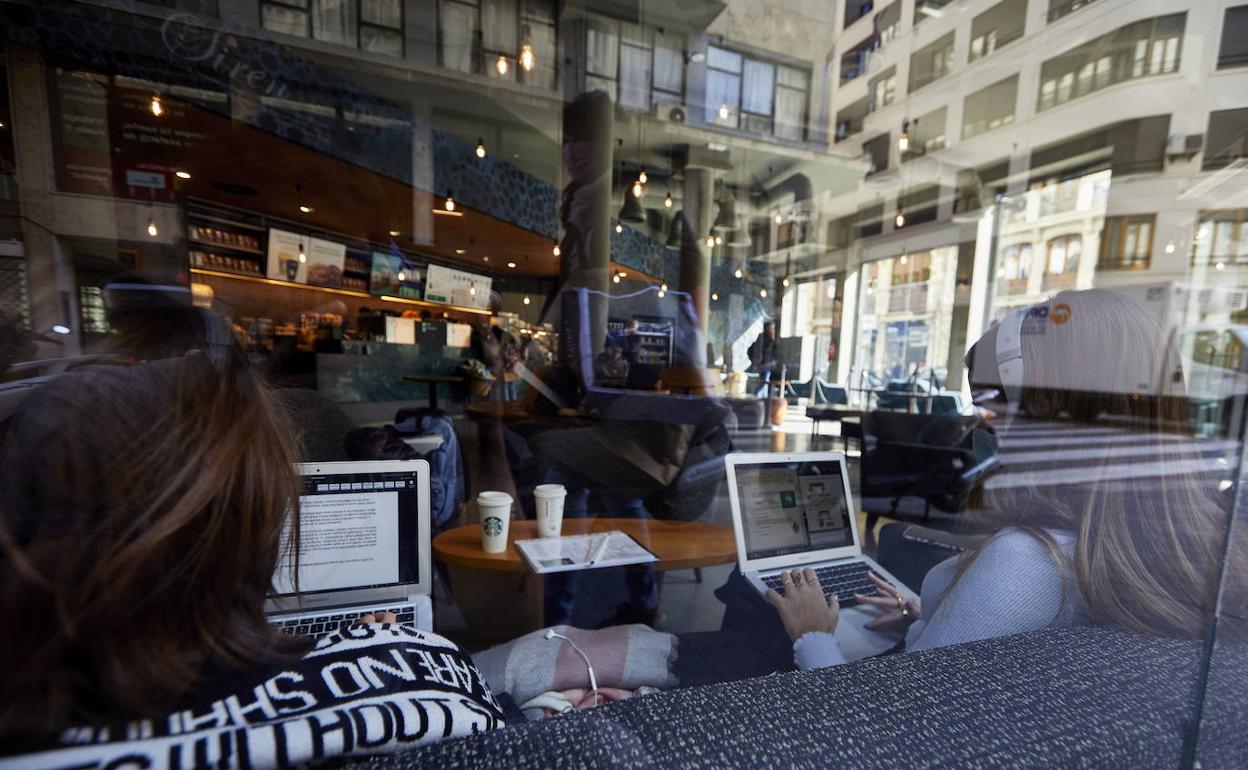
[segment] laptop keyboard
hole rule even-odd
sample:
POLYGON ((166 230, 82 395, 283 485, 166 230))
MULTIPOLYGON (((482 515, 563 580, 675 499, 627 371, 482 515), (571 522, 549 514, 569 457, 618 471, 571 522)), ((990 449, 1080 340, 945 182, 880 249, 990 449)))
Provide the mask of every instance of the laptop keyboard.
MULTIPOLYGON (((342 626, 356 621, 364 612, 349 612, 345 613, 319 614, 303 617, 290 618, 286 617, 273 621, 272 625, 284 634, 318 637, 337 630, 342 626)), ((408 606, 374 610, 374 612, 388 611, 396 615, 398 623, 415 623, 415 612, 413 606, 408 606)))
MULTIPOLYGON (((815 570, 825 597, 835 594, 840 608, 855 604, 854 594, 874 594, 877 590, 875 585, 866 577, 869 569, 865 562, 852 562, 847 564, 820 567, 815 570)), ((780 573, 762 577, 765 585, 783 595, 784 591, 780 573)))

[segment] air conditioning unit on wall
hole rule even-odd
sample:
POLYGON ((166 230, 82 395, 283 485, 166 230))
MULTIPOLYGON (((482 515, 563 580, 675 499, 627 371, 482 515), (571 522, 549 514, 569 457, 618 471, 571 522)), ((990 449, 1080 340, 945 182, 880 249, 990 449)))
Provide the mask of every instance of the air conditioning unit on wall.
POLYGON ((1175 134, 1169 136, 1167 143, 1167 157, 1171 159, 1182 158, 1189 158, 1200 152, 1203 148, 1204 142, 1204 134, 1175 134))
POLYGON ((685 105, 671 102, 660 102, 654 105, 654 115, 659 121, 681 124, 687 123, 687 110, 685 105))

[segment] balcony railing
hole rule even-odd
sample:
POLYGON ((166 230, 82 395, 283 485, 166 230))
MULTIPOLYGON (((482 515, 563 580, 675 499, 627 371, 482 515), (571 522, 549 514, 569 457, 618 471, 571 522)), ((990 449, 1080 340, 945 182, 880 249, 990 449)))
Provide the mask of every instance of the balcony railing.
POLYGON ((1056 274, 1046 274, 1043 279, 1042 290, 1046 292, 1067 290, 1075 288, 1077 274, 1073 271, 1056 274))

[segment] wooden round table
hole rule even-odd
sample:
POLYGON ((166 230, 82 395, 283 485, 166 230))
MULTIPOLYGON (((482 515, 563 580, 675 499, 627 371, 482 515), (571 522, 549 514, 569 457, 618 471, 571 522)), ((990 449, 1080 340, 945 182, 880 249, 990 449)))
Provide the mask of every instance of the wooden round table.
MULTIPOLYGON (((515 540, 537 538, 536 522, 531 520, 513 520, 510 526, 508 549, 495 555, 482 550, 480 524, 471 524, 448 530, 435 537, 432 544, 434 558, 447 565, 457 602, 470 624, 487 635, 486 629, 499 628, 499 638, 511 638, 501 628, 500 615, 521 605, 527 605, 527 617, 520 621, 527 631, 543 627, 544 576, 532 573, 514 546, 515 540), (523 580, 527 602, 509 602, 499 595, 500 591, 482 573, 508 573, 523 580)), ((616 530, 628 533, 659 559, 644 566, 658 571, 693 569, 732 563, 736 560, 735 538, 731 528, 703 523, 646 519, 583 518, 563 520, 563 535, 576 535, 616 530)))

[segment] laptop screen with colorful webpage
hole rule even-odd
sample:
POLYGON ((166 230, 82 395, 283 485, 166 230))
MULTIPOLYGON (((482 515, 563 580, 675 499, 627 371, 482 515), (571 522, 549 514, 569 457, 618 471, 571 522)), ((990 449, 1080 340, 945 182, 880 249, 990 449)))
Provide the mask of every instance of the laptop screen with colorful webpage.
POLYGON ((735 464, 735 478, 747 555, 751 561, 855 545, 841 462, 829 460, 803 462, 793 461, 735 464))

